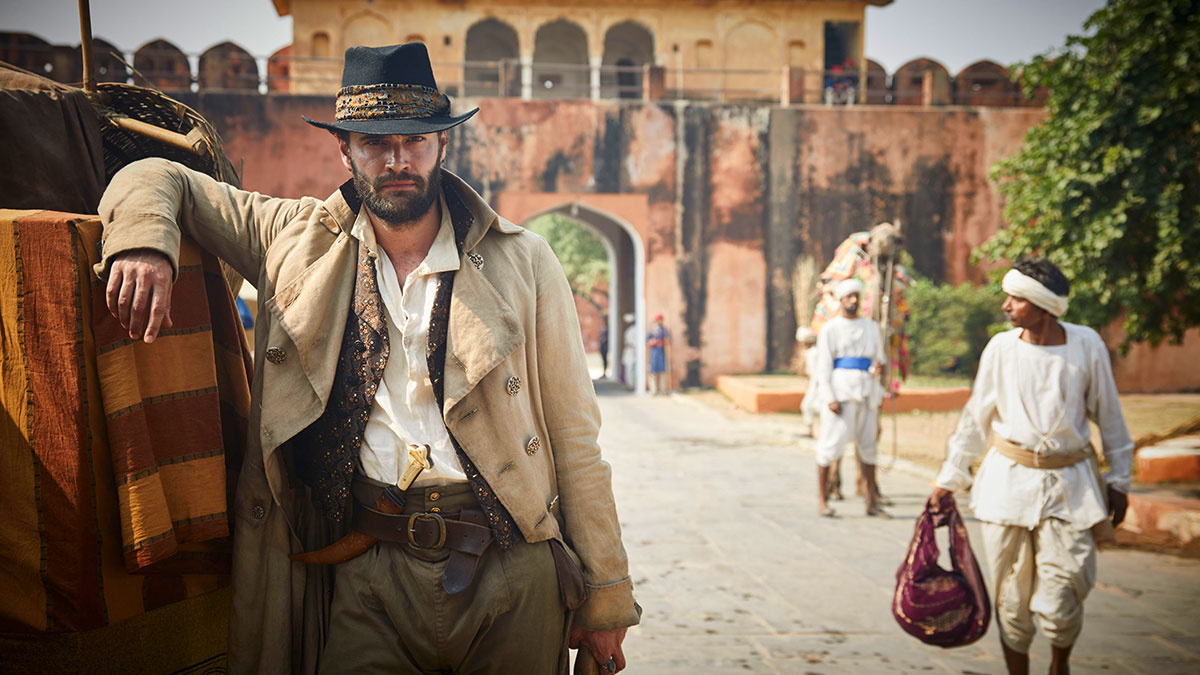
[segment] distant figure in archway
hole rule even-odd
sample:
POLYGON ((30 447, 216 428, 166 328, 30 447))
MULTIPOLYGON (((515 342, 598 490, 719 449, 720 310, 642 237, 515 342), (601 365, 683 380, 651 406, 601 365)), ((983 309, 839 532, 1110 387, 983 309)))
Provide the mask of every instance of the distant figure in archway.
POLYGON ((659 313, 654 316, 655 325, 647 335, 647 344, 649 355, 649 368, 652 392, 656 395, 666 394, 670 388, 670 380, 668 370, 669 359, 667 353, 670 343, 669 333, 665 327, 663 314, 659 313))
POLYGON ((599 347, 602 363, 602 371, 601 378, 608 378, 609 348, 609 333, 608 314, 603 314, 601 320, 601 325, 599 339, 599 347))
POLYGON ((627 388, 633 391, 637 386, 636 366, 637 356, 636 347, 638 339, 638 335, 635 322, 635 314, 627 313, 623 317, 626 327, 623 334, 622 360, 620 378, 627 388))

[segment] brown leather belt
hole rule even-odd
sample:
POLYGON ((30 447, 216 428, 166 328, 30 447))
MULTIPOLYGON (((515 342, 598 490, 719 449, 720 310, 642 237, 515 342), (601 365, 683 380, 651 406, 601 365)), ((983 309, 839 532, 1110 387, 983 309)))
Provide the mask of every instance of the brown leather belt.
POLYGON ((478 507, 465 507, 456 516, 435 512, 420 512, 388 514, 357 503, 351 523, 352 530, 380 540, 400 544, 402 549, 437 550, 446 549, 450 551, 443 577, 443 587, 447 593, 454 594, 469 587, 479 559, 494 539, 484 513, 478 507))

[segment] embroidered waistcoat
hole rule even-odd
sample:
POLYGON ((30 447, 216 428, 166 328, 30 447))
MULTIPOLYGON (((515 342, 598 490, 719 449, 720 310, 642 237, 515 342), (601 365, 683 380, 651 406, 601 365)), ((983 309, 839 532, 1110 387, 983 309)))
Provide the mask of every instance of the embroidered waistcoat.
MULTIPOLYGON (((298 474, 310 488, 317 511, 334 522, 345 522, 352 509, 350 487, 358 465, 357 460, 368 419, 389 356, 390 348, 382 299, 378 286, 374 259, 360 245, 352 306, 348 315, 329 401, 321 416, 292 440, 298 474)), ((455 272, 447 271, 439 275, 433 308, 429 321, 426 359, 439 410, 444 406, 444 373, 450 304, 455 272)), ((500 546, 506 550, 518 541, 518 531, 512 518, 453 435, 449 434, 464 472, 500 546)), ((460 257, 466 235, 474 219, 454 189, 442 183, 460 257)), ((348 204, 356 213, 362 203, 349 180, 340 188, 348 204)))

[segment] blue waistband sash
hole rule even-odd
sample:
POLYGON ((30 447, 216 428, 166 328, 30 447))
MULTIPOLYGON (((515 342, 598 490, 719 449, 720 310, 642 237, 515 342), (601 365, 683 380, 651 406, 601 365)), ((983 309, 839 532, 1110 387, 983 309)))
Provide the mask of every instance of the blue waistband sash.
POLYGON ((856 370, 869 371, 872 363, 872 359, 865 357, 840 357, 833 360, 833 367, 836 369, 852 369, 856 370))

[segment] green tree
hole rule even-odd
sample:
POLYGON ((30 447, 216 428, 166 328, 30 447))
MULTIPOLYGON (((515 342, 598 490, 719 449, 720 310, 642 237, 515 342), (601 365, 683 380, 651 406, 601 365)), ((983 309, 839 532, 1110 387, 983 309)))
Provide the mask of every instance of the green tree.
POLYGON ((595 295, 607 295, 607 284, 609 277, 609 261, 607 251, 600 237, 584 226, 563 215, 552 213, 534 219, 527 225, 528 229, 545 237, 561 264, 573 293, 590 303, 600 311, 605 311, 595 299, 595 295))
POLYGON ((1053 260, 1072 280, 1072 303, 1067 318, 1098 328, 1122 317, 1127 336, 1123 348, 1140 341, 1181 340, 1185 329, 1200 324, 1200 0, 1112 0, 1085 22, 1085 36, 1069 36, 1064 46, 1016 66, 1028 96, 1036 86, 1048 86, 1047 118, 1028 132, 1020 152, 994 166, 991 176, 1006 200, 1004 215, 1009 226, 990 239, 976 252, 988 258, 1012 260, 1033 252, 1053 260))
POLYGON ((991 336, 1007 327, 1001 307, 1005 295, 996 284, 975 285, 968 283, 956 285, 935 282, 914 273, 912 282, 905 293, 911 315, 905 327, 909 337, 909 347, 912 371, 916 375, 936 376, 954 372, 971 377, 975 374, 982 351, 991 336))

